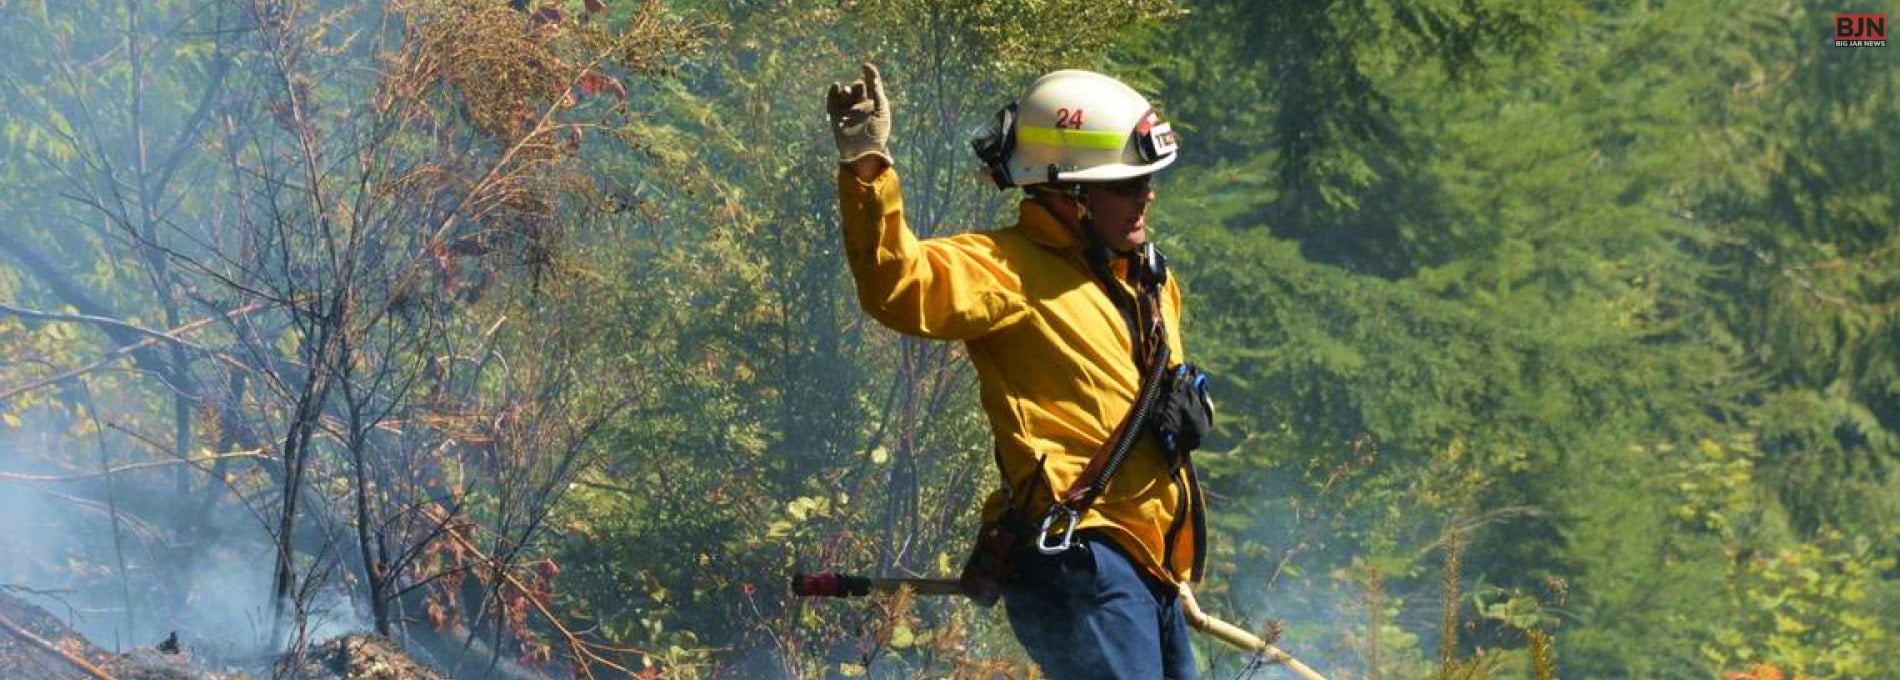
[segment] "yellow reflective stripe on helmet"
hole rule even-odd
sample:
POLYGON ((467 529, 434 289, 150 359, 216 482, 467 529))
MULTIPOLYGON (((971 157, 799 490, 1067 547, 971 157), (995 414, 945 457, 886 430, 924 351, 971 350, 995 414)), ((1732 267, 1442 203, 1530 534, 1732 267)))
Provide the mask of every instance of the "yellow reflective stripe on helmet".
POLYGON ((1017 127, 1018 143, 1090 149, 1119 150, 1124 146, 1128 138, 1128 134, 1109 131, 1094 131, 1021 125, 1017 127))

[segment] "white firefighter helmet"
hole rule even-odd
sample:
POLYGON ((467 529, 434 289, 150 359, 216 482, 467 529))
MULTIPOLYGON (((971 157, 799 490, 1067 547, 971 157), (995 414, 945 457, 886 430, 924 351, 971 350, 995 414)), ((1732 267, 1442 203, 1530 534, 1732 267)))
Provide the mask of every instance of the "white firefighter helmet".
POLYGON ((1058 70, 1033 81, 1017 102, 999 113, 999 122, 989 135, 973 143, 999 186, 1021 186, 1051 182, 1106 182, 1148 175, 1173 163, 1177 157, 1177 141, 1170 125, 1162 120, 1140 93, 1114 78, 1084 70, 1058 70))

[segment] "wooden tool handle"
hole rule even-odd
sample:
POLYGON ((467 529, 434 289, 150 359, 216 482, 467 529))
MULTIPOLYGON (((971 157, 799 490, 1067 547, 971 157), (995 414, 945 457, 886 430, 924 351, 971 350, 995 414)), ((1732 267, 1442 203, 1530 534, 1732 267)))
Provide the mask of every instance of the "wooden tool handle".
POLYGON ((1281 665, 1304 680, 1325 680, 1327 679, 1283 650, 1267 643, 1259 637, 1236 626, 1206 614, 1199 606, 1188 585, 1184 583, 1180 588, 1180 606, 1191 627, 1237 648, 1257 653, 1270 662, 1281 665))

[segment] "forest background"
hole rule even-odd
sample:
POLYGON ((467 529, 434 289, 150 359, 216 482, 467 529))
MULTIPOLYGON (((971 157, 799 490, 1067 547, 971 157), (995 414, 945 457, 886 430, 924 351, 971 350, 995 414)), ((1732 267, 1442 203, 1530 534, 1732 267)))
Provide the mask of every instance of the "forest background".
MULTIPOLYGON (((1160 177, 1151 221, 1186 290, 1186 352, 1215 376, 1220 432, 1198 459, 1212 499, 1213 568, 1200 599, 1218 614, 1257 629, 1283 620, 1283 646, 1334 678, 1900 678, 1900 217, 1900 49, 1834 46, 1834 14, 1893 12, 1882 2, 1695 0, 983 0, 544 0, 0 0, 0 425, 0 585, 49 605, 108 647, 152 643, 173 629, 206 658, 239 659, 357 628, 383 632, 460 677, 1022 677, 1029 672, 998 611, 933 600, 799 601, 784 586, 796 570, 944 576, 959 565, 994 473, 971 372, 956 346, 903 339, 865 320, 839 257, 831 143, 819 104, 823 87, 875 60, 889 81, 910 221, 927 235, 1007 224, 1014 199, 982 181, 967 142, 1033 75, 1059 66, 1100 69, 1144 89, 1183 134, 1183 160, 1160 177)), ((1245 658, 1203 645, 1210 678, 1248 675, 1245 658)))

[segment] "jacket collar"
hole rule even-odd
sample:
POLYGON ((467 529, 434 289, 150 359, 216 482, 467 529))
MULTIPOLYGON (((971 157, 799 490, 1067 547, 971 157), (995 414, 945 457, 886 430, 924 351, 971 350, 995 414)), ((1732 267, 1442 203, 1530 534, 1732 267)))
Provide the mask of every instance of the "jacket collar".
POLYGON ((1079 252, 1081 247, 1077 236, 1072 229, 1034 199, 1025 197, 1019 204, 1019 227, 1031 241, 1058 251, 1071 252, 1079 252))
MULTIPOLYGON (((1036 243, 1081 260, 1083 247, 1075 231, 1033 198, 1024 198, 1019 204, 1019 215, 1018 226, 1027 238, 1036 243)), ((1126 275, 1129 264, 1127 257, 1112 257, 1109 263, 1110 270, 1119 278, 1126 275)))

